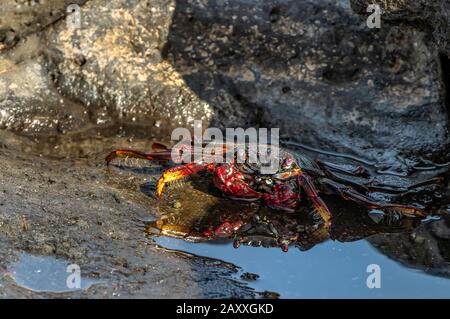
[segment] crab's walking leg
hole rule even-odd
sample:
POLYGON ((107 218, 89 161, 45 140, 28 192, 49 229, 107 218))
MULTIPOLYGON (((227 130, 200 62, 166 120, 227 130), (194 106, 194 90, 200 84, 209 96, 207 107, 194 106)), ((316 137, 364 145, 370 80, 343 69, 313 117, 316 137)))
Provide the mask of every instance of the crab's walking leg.
MULTIPOLYGON (((414 184, 407 186, 399 186, 383 184, 375 184, 373 178, 368 179, 367 182, 362 182, 357 180, 353 180, 342 175, 337 175, 336 172, 341 173, 347 175, 358 177, 363 177, 358 173, 358 169, 354 171, 349 171, 342 169, 337 166, 329 166, 331 165, 335 165, 317 160, 316 162, 325 173, 327 177, 341 184, 347 185, 364 192, 373 191, 378 191, 385 192, 393 194, 401 194, 420 187, 430 185, 438 185, 443 183, 443 177, 437 177, 414 184)), ((368 174, 366 170, 363 174, 368 174)))
POLYGON ((368 177, 369 173, 367 169, 362 166, 358 166, 354 169, 348 169, 335 164, 319 160, 314 161, 323 169, 327 171, 332 171, 358 177, 368 177))
POLYGON ((149 160, 170 160, 171 158, 171 154, 170 150, 162 151, 158 152, 146 153, 139 151, 127 149, 120 149, 112 151, 105 159, 108 165, 109 165, 110 162, 116 158, 135 158, 149 160))
POLYGON ((174 167, 169 169, 165 171, 159 179, 157 185, 157 196, 161 197, 166 184, 176 181, 188 176, 196 173, 203 169, 207 168, 212 164, 206 164, 191 163, 183 165, 174 167))
POLYGON ((309 177, 304 174, 298 176, 298 181, 299 187, 303 188, 311 202, 314 207, 324 221, 327 229, 331 224, 332 215, 329 210, 325 202, 321 199, 315 186, 309 177))
POLYGON ((339 195, 346 200, 351 200, 358 203, 371 209, 381 209, 393 211, 401 213, 408 216, 421 217, 427 216, 427 214, 419 209, 411 206, 396 204, 377 202, 363 194, 359 193, 350 187, 341 184, 328 179, 322 179, 322 183, 328 186, 335 192, 339 195))

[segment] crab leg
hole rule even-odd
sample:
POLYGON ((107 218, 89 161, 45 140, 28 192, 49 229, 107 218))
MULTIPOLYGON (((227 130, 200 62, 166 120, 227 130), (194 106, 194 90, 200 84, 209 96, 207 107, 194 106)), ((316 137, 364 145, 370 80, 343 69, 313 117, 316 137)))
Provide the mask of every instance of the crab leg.
POLYGON ((303 188, 315 209, 318 212, 325 223, 327 229, 331 224, 332 215, 327 206, 325 202, 321 199, 315 186, 309 177, 304 174, 300 175, 297 179, 298 181, 299 187, 303 188))
POLYGON ((149 160, 170 160, 171 158, 171 154, 170 150, 157 152, 145 153, 140 151, 127 149, 119 149, 111 152, 106 158, 107 166, 113 160, 117 158, 135 158, 149 160))
POLYGON ((396 204, 385 203, 381 202, 377 202, 363 194, 357 192, 350 187, 340 184, 328 179, 323 179, 322 182, 327 185, 331 187, 336 193, 346 200, 351 200, 358 203, 371 209, 385 209, 401 213, 405 215, 417 217, 424 217, 428 215, 419 209, 411 206, 396 204))
MULTIPOLYGON (((369 191, 378 191, 385 192, 393 194, 401 194, 420 187, 427 185, 436 184, 440 184, 444 180, 440 177, 437 177, 417 183, 412 185, 400 187, 392 185, 382 184, 375 184, 372 178, 367 181, 368 182, 361 183, 350 179, 341 175, 337 175, 336 172, 345 174, 357 177, 361 177, 359 168, 354 171, 349 171, 342 169, 337 166, 331 166, 335 164, 328 163, 317 160, 316 162, 321 168, 329 178, 341 184, 348 185, 355 188, 366 192, 369 191)), ((363 174, 368 174, 366 170, 363 174)))
POLYGON ((207 168, 211 165, 210 163, 204 164, 192 163, 174 167, 169 169, 165 171, 159 179, 157 183, 157 193, 158 197, 162 197, 163 190, 166 184, 176 181, 188 176, 196 173, 203 169, 207 168))

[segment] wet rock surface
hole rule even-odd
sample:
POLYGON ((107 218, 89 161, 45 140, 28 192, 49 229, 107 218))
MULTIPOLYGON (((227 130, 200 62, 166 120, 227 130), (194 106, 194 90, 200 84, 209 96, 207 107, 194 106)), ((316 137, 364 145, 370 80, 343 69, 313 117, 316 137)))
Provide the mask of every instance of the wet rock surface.
POLYGON ((352 8, 358 13, 365 16, 367 15, 367 6, 370 4, 379 4, 383 11, 382 21, 395 24, 410 24, 425 30, 433 36, 434 40, 441 50, 450 57, 450 29, 449 24, 450 20, 450 5, 448 1, 444 0, 426 1, 428 0, 393 0, 383 1, 351 0, 352 8))
POLYGON ((145 124, 153 135, 169 134, 173 128, 192 124, 193 120, 204 120, 207 124, 214 111, 193 93, 170 63, 162 59, 161 51, 166 41, 176 4, 172 1, 89 1, 82 9, 82 24, 80 28, 68 29, 63 21, 49 28, 47 35, 47 54, 50 64, 50 70, 55 78, 55 85, 62 94, 80 102, 87 106, 91 119, 98 125, 128 123, 145 124))
POLYGON ((0 11, 0 52, 4 49, 8 48, 14 45, 21 39, 35 32, 43 29, 50 24, 67 15, 67 7, 72 4, 80 5, 86 2, 86 0, 5 0, 1 2, 0 11))
MULTIPOLYGON (((1 127, 26 135, 45 133, 50 135, 87 129, 91 127, 100 128, 130 124, 145 127, 147 131, 146 135, 167 138, 174 127, 189 127, 194 120, 203 120, 207 125, 214 113, 210 106, 196 96, 173 67, 160 56, 169 30, 174 5, 172 1, 90 1, 80 8, 81 22, 80 26, 70 26, 62 14, 59 20, 48 26, 41 32, 34 33, 27 37, 19 37, 13 46, 0 56, 0 80, 5 91, 0 101, 3 105, 0 120, 1 127), (32 63, 31 69, 21 71, 32 63), (32 90, 36 91, 35 96, 27 97, 31 95, 32 90)), ((39 7, 42 14, 48 13, 45 7, 39 7)), ((23 16, 21 22, 28 23, 23 16)), ((24 35, 34 31, 29 29, 24 35)))

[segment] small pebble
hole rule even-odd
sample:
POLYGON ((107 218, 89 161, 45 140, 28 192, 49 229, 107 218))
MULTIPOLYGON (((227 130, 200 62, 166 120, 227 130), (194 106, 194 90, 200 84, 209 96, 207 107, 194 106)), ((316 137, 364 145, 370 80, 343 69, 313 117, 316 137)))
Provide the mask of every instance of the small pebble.
POLYGON ((182 205, 181 204, 179 201, 176 201, 173 206, 176 210, 177 209, 181 208, 182 205))
POLYGON ((257 280, 260 276, 256 274, 247 272, 243 273, 240 277, 241 279, 246 280, 253 280, 251 281, 257 280))

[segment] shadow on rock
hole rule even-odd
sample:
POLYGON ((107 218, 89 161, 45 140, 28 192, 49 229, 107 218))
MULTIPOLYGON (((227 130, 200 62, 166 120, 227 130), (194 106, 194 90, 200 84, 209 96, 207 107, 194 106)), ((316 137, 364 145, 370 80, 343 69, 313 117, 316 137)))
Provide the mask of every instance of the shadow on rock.
POLYGON ((397 261, 406 266, 432 274, 446 277, 450 277, 450 217, 446 216, 439 220, 433 220, 422 224, 417 228, 411 231, 394 234, 380 234, 370 238, 369 242, 383 254, 397 261))
POLYGON ((445 89, 441 80, 439 53, 424 34, 412 28, 384 26, 379 30, 372 30, 343 2, 327 0, 317 1, 274 0, 268 1, 199 1, 193 2, 177 0, 163 56, 177 69, 191 89, 216 110, 215 123, 220 127, 244 125, 251 126, 279 127, 283 138, 323 149, 354 154, 379 163, 383 169, 410 173, 412 168, 428 160, 445 161, 449 145, 447 113, 445 107, 445 89))

